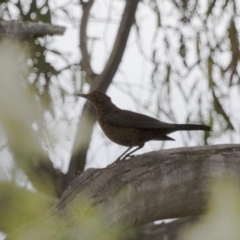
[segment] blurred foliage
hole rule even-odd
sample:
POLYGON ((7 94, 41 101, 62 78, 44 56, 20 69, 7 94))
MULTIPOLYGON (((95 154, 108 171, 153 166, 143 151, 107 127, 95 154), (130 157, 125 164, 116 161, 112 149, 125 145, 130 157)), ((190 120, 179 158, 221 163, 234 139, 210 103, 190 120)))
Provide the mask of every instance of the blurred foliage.
MULTIPOLYGON (((0 46, 0 67, 1 77, 0 100, 0 118, 1 126, 3 126, 7 139, 8 148, 9 148, 16 162, 15 166, 22 170, 35 188, 41 192, 47 193, 51 195, 55 195, 56 191, 58 173, 54 168, 47 154, 43 149, 41 141, 43 137, 42 129, 37 127, 34 128, 33 125, 36 121, 40 127, 44 124, 43 117, 37 117, 39 116, 43 116, 43 111, 39 108, 37 102, 35 101, 35 94, 26 87, 21 79, 28 76, 24 59, 26 59, 28 54, 24 49, 22 44, 5 40, 0 46)), ((14 178, 14 167, 12 167, 12 178, 14 178)))
MULTIPOLYGON (((57 205, 57 208, 61 209, 61 204, 68 204, 68 201, 71 201, 71 210, 67 211, 62 211, 60 215, 55 209, 51 209, 39 219, 35 221, 33 221, 28 225, 18 229, 12 232, 8 237, 11 239, 22 239, 29 240, 34 239, 38 240, 43 239, 53 239, 60 240, 75 239, 88 240, 92 239, 113 240, 120 239, 123 230, 122 226, 114 226, 109 227, 108 221, 105 213, 99 210, 99 208, 95 207, 91 200, 92 199, 78 197, 77 199, 65 200, 64 202, 57 205), (66 226, 66 221, 70 220, 71 224, 66 226)), ((28 210, 27 208, 27 213, 33 214, 39 211, 42 207, 41 205, 39 210, 33 209, 31 203, 28 210)), ((16 216, 14 221, 21 221, 24 216, 16 216)), ((24 210, 27 202, 22 202, 23 208, 24 210)), ((35 203, 41 204, 37 199, 35 203)), ((22 213, 19 208, 17 212, 22 213)), ((27 214, 26 214, 25 218, 27 218, 27 214)), ((11 205, 11 202, 8 204, 11 205)))
MULTIPOLYGON (((45 36, 45 37, 34 39, 29 39, 21 42, 22 54, 19 58, 19 66, 21 66, 22 70, 18 77, 18 81, 33 98, 34 112, 29 122, 29 127, 33 131, 37 129, 38 135, 41 141, 41 147, 51 155, 51 160, 62 160, 55 152, 55 148, 57 140, 51 130, 56 123, 62 120, 68 122, 72 121, 73 116, 69 114, 69 93, 66 92, 66 86, 67 84, 74 88, 79 75, 79 69, 78 65, 69 59, 69 53, 55 49, 54 44, 55 40, 54 37, 45 36), (68 78, 63 85, 62 83, 63 76, 68 78)), ((16 1, 1 1, 0 10, 0 19, 7 20, 16 20, 36 22, 51 23, 55 20, 57 15, 61 15, 68 23, 74 24, 75 19, 70 13, 69 4, 75 5, 71 2, 67 3, 61 7, 54 8, 51 1, 46 0, 40 1, 35 0, 29 1, 18 0, 16 1)), ((0 38, 0 42, 4 44, 5 40, 0 38)))
MULTIPOLYGON (((66 92, 62 86, 58 82, 60 76, 62 72, 73 68, 72 75, 68 80, 69 85, 74 83, 70 81, 75 81, 76 75, 75 64, 70 64, 67 53, 61 52, 53 48, 52 49, 53 38, 46 36, 46 37, 35 39, 29 39, 25 41, 24 50, 29 53, 28 58, 26 61, 26 66, 31 70, 28 76, 25 76, 21 79, 27 87, 33 91, 36 96, 40 108, 51 113, 53 120, 55 117, 56 108, 54 108, 56 102, 56 98, 60 98, 64 103, 66 92), (64 66, 61 70, 54 63, 54 57, 58 57, 64 66), (53 59, 49 60, 50 54, 53 59)), ((50 7, 51 1, 47 0, 41 1, 34 0, 30 1, 16 0, 18 1, 8 1, 4 3, 1 3, 2 19, 7 20, 15 19, 25 21, 52 23, 54 18, 56 17, 56 12, 61 12, 68 16, 68 20, 73 20, 67 9, 68 4, 56 10, 50 7)))
POLYGON ((6 183, 2 182, 0 185, 0 199, 1 211, 0 230, 6 232, 6 233, 11 231, 41 215, 55 203, 54 199, 51 198, 39 193, 32 192, 22 188, 17 187, 14 183, 6 183))
POLYGON ((240 231, 239 227, 240 221, 240 192, 238 184, 232 179, 226 176, 225 178, 215 179, 212 182, 210 188, 210 198, 208 204, 208 208, 205 216, 201 218, 198 222, 190 226, 185 228, 179 236, 179 240, 218 240, 236 240, 240 239, 240 231))
POLYGON ((61 239, 69 239, 69 236, 72 236, 74 240, 76 238, 73 236, 78 236, 78 239, 88 240, 91 239, 103 239, 110 240, 119 239, 123 231, 123 226, 111 226, 108 223, 108 218, 106 212, 103 212, 98 208, 94 204, 91 199, 85 198, 77 198, 73 200, 73 205, 71 209, 73 211, 68 211, 67 217, 73 221, 77 222, 74 226, 78 226, 77 229, 71 229, 69 233, 65 228, 62 229, 63 233, 61 239), (76 211, 81 208, 80 212, 76 211))

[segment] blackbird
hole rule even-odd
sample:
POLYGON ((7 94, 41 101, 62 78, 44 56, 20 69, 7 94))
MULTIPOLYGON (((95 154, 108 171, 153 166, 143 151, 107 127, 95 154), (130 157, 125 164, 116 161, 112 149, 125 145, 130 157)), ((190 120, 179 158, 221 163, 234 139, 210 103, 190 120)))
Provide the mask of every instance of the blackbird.
POLYGON ((162 141, 171 140, 175 140, 167 135, 173 132, 178 131, 187 131, 196 130, 211 131, 210 127, 205 125, 191 124, 174 124, 162 122, 157 119, 138 113, 126 110, 122 110, 112 103, 111 98, 104 93, 99 91, 93 91, 91 94, 75 93, 76 96, 79 96, 87 99, 95 106, 97 115, 97 120, 102 129, 108 138, 114 142, 120 145, 127 146, 128 148, 125 152, 118 157, 116 161, 123 160, 132 156, 133 153, 143 147, 145 143, 151 140, 158 140, 162 141), (138 147, 131 151, 130 151, 133 147, 138 147))

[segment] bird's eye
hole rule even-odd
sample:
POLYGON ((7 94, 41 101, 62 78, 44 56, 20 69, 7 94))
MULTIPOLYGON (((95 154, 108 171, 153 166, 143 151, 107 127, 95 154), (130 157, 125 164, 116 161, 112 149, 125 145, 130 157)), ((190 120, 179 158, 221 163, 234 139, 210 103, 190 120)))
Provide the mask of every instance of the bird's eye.
POLYGON ((94 99, 95 102, 100 104, 101 103, 101 99, 98 93, 94 93, 93 95, 94 99))

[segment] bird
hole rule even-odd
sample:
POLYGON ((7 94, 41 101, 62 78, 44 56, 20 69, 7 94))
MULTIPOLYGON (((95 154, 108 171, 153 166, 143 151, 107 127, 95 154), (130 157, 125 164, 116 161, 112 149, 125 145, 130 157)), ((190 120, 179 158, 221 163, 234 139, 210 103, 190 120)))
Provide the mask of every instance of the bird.
POLYGON ((95 106, 96 110, 97 121, 105 134, 110 140, 120 145, 128 147, 126 151, 125 151, 117 158, 115 162, 119 162, 121 160, 125 160, 133 156, 133 153, 142 148, 143 148, 146 142, 153 140, 162 141, 171 140, 175 140, 167 135, 171 133, 177 131, 190 131, 194 130, 211 131, 211 127, 205 125, 195 124, 175 124, 162 122, 155 118, 145 115, 127 110, 123 110, 119 108, 114 104, 109 96, 104 93, 100 91, 93 91, 92 93, 86 94, 76 92, 74 95, 77 96, 82 97, 88 100, 95 106), (131 151, 129 151, 135 147, 137 148, 131 151))

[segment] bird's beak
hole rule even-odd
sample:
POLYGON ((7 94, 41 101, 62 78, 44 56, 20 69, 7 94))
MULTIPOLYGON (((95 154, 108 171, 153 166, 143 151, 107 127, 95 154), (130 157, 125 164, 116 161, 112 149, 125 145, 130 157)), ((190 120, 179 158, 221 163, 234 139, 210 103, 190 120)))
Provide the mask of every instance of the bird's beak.
POLYGON ((77 93, 72 94, 75 96, 83 97, 84 98, 89 99, 89 94, 85 94, 76 92, 77 93))

